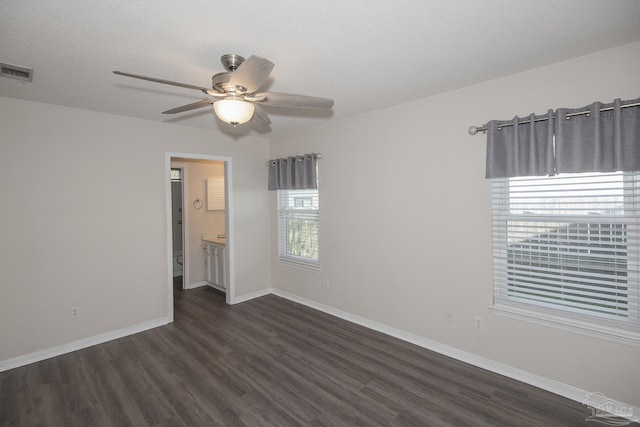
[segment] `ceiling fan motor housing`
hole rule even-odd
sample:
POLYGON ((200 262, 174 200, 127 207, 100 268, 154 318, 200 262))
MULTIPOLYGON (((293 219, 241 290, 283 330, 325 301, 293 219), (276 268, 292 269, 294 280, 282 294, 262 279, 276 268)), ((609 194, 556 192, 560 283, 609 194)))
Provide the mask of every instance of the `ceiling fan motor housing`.
POLYGON ((232 74, 245 60, 245 58, 239 55, 233 54, 226 54, 221 57, 221 63, 227 72, 217 73, 212 78, 212 88, 221 93, 243 93, 247 91, 243 86, 233 85, 229 83, 232 74))
POLYGON ((230 84, 229 82, 232 72, 222 72, 215 74, 212 78, 212 88, 216 91, 221 93, 232 92, 236 92, 236 87, 230 84))

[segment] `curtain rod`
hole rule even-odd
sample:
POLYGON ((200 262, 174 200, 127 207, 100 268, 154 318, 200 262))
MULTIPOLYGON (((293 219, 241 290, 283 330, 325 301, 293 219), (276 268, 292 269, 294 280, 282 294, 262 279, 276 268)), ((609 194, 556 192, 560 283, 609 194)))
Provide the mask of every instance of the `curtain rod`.
MULTIPOLYGON (((320 159, 322 158, 322 154, 320 153, 315 153, 315 157, 316 159, 320 159)), ((270 160, 265 163, 268 167, 270 164, 271 160, 270 160)), ((296 157, 298 156, 293 156, 296 157)))
MULTIPOLYGON (((470 126, 467 132, 471 135, 475 135, 479 132, 485 133, 487 130, 487 123, 479 127, 477 126, 470 126)), ((567 113, 565 118, 569 118, 574 116, 590 114, 590 110, 586 110, 572 113, 567 113)), ((633 103, 631 104, 621 105, 621 108, 632 107, 640 106, 640 103, 633 103)), ((500 127, 514 126, 512 122, 508 122, 497 125, 500 127)), ((610 107, 601 108, 600 111, 601 112, 614 110, 614 106, 610 107)), ((543 121, 549 120, 547 117, 543 117, 534 120, 534 122, 543 121)), ((518 122, 522 124, 530 123, 532 120, 523 120, 518 122)))

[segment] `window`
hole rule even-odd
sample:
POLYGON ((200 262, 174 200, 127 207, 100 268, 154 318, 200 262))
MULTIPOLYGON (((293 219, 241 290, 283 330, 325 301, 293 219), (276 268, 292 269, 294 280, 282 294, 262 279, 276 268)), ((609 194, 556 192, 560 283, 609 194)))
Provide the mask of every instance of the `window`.
POLYGON ((311 190, 277 190, 278 208, 278 240, 279 260, 285 262, 307 267, 314 269, 319 269, 319 246, 318 241, 319 219, 319 198, 317 189, 311 190))
POLYGON ((639 283, 640 243, 640 173, 613 173, 563 174, 551 177, 534 177, 500 178, 492 180, 493 235, 494 246, 494 308, 567 327, 576 328, 640 343, 639 283))

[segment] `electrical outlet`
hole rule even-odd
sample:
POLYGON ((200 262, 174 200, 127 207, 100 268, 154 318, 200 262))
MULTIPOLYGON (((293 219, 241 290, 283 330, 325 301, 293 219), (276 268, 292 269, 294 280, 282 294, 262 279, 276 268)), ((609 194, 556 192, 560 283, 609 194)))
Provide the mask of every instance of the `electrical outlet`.
POLYGON ((74 306, 70 308, 70 317, 73 319, 78 318, 80 314, 80 310, 79 306, 74 306))
POLYGON ((453 323, 454 321, 454 314, 453 310, 449 309, 445 309, 445 321, 449 323, 453 323))
POLYGON ((326 279, 325 280, 325 286, 328 290, 330 287, 330 282, 328 278, 326 279))
POLYGON ((480 316, 475 316, 474 319, 474 329, 481 331, 484 329, 483 322, 483 318, 480 316))

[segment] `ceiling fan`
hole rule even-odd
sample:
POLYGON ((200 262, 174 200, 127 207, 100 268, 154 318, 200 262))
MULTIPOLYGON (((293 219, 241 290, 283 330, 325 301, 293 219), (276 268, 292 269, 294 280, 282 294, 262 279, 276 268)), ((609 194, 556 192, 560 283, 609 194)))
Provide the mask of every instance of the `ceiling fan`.
POLYGON ((208 88, 161 79, 117 71, 112 72, 116 74, 139 79, 191 89, 198 90, 213 97, 165 111, 162 114, 173 114, 183 112, 213 105, 216 116, 221 120, 234 126, 245 123, 251 120, 259 126, 269 126, 272 122, 260 106, 290 108, 330 109, 334 104, 333 100, 303 95, 273 92, 257 92, 269 76, 274 66, 272 62, 259 56, 253 55, 245 60, 242 56, 231 54, 226 54, 221 57, 222 66, 228 71, 215 74, 212 78, 212 88, 208 88))

